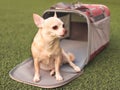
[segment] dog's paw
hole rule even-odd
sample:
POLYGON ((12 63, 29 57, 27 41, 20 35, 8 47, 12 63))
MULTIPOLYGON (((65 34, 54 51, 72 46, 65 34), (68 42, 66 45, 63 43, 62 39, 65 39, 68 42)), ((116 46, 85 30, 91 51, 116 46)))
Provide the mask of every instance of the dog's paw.
POLYGON ((40 77, 36 76, 34 76, 33 81, 35 82, 39 82, 40 81, 40 77))
POLYGON ((64 79, 63 78, 61 75, 56 75, 56 80, 60 81, 64 79))
POLYGON ((82 70, 77 66, 75 66, 74 69, 76 72, 80 72, 82 70))

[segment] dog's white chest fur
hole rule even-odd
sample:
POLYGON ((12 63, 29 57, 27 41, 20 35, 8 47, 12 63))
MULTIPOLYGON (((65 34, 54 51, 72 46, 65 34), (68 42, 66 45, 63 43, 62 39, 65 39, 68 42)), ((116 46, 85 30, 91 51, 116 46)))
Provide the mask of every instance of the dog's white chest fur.
POLYGON ((41 66, 40 64, 41 69, 48 70, 50 70, 54 68, 55 66, 55 61, 56 57, 57 57, 62 54, 59 53, 61 53, 61 49, 59 43, 59 39, 55 38, 52 38, 51 40, 44 43, 42 47, 44 49, 40 52, 43 53, 39 56, 42 56, 39 58, 43 60, 41 60, 41 66))

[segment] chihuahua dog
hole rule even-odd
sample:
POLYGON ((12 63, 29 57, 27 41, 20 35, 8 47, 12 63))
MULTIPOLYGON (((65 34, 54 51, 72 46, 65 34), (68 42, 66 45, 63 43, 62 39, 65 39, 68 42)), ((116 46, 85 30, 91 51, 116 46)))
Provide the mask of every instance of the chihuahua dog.
POLYGON ((40 16, 36 14, 33 14, 34 23, 39 29, 35 37, 34 38, 33 42, 31 46, 32 55, 34 60, 34 67, 35 71, 33 81, 35 82, 39 82, 40 80, 40 68, 44 70, 49 70, 51 76, 55 74, 56 80, 63 80, 63 78, 60 73, 60 66, 64 63, 69 63, 72 68, 73 66, 73 68, 76 72, 80 72, 80 68, 73 63, 73 62, 75 59, 74 55, 71 53, 66 53, 60 46, 60 38, 62 38, 66 35, 67 31, 64 27, 64 23, 58 18, 57 17, 56 12, 53 17, 50 17, 46 19, 44 19, 40 16))

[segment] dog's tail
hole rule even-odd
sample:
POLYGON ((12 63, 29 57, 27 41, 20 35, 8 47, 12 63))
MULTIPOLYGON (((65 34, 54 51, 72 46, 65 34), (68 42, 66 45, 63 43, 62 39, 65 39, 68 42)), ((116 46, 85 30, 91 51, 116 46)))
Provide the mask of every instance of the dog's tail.
POLYGON ((72 53, 68 52, 68 54, 69 60, 73 62, 75 59, 75 57, 72 53))

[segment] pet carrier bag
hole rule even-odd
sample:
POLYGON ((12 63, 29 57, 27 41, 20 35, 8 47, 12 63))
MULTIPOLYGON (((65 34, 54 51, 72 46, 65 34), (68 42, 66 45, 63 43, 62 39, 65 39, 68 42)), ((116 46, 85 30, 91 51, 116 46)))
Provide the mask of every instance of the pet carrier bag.
POLYGON ((18 65, 13 69, 9 73, 11 78, 17 81, 31 85, 40 87, 45 88, 53 88, 61 86, 68 83, 69 82, 78 77, 83 73, 83 68, 84 70, 85 64, 86 66, 91 59, 92 61, 94 57, 106 47, 109 43, 109 39, 110 23, 110 12, 108 8, 104 5, 98 4, 83 4, 79 3, 75 4, 59 3, 55 5, 54 5, 49 9, 44 12, 43 17, 45 19, 54 15, 54 12, 56 12, 58 17, 59 18, 65 23, 65 27, 68 31, 67 35, 62 39, 61 40, 61 47, 66 51, 72 52, 75 56, 76 58, 74 63, 79 66, 82 70, 81 72, 77 73, 68 65, 66 64, 61 66, 61 75, 63 76, 64 80, 62 81, 56 81, 55 77, 54 76, 52 77, 50 76, 48 71, 41 70, 41 81, 37 83, 33 82, 34 71, 33 60, 34 59, 30 58, 18 65))

